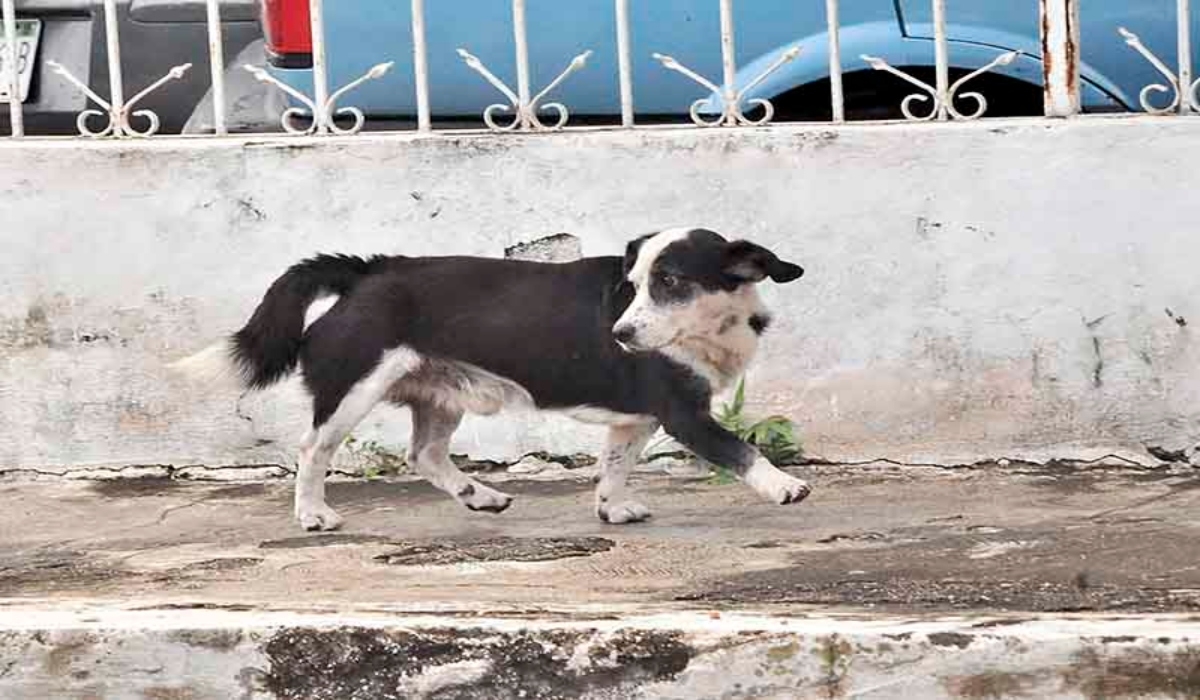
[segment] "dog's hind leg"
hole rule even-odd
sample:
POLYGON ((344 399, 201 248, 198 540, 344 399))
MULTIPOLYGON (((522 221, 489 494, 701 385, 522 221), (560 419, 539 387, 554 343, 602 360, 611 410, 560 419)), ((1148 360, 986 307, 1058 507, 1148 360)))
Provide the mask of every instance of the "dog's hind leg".
POLYGON ((325 501, 325 478, 333 457, 347 436, 386 395, 397 381, 420 364, 420 357, 404 347, 386 351, 371 371, 353 384, 339 400, 319 392, 314 397, 318 416, 328 415, 302 438, 296 482, 295 501, 295 516, 306 530, 333 530, 340 526, 342 519, 325 501), (331 411, 327 408, 335 402, 337 407, 331 411))
POLYGON ((617 524, 639 522, 650 517, 650 510, 640 503, 631 499, 627 487, 627 479, 650 438, 658 428, 657 421, 631 425, 615 425, 610 427, 604 452, 600 463, 596 494, 596 514, 602 521, 617 524))
POLYGON ((408 458, 417 471, 436 487, 450 494, 460 503, 471 510, 498 513, 507 509, 513 500, 511 496, 483 484, 465 474, 454 465, 449 456, 450 438, 460 423, 463 415, 462 411, 444 407, 432 402, 417 401, 410 403, 413 421, 413 432, 408 458))

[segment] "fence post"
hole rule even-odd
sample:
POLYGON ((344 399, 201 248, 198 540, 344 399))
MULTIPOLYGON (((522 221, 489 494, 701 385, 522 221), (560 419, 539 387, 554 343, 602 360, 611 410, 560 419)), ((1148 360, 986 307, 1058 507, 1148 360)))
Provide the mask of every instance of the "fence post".
POLYGON ((6 68, 4 76, 0 80, 7 82, 9 86, 9 103, 11 134, 15 137, 24 136, 23 107, 20 98, 16 37, 15 0, 3 0, 2 6, 3 12, 3 27, 6 44, 8 48, 8 57, 5 63, 6 68))
POLYGON ((317 107, 313 114, 317 134, 328 134, 331 130, 330 124, 333 120, 333 115, 328 106, 329 98, 323 14, 323 0, 310 0, 311 47, 313 66, 314 101, 317 107))
POLYGON ((513 0, 512 5, 516 66, 518 89, 517 93, 521 110, 528 109, 531 101, 530 74, 525 0, 513 0))
POLYGON ((104 0, 107 53, 109 75, 111 111, 115 115, 120 115, 124 113, 124 99, 118 22, 116 0, 104 0))
POLYGON ((1200 111, 1200 104, 1197 104, 1196 90, 1197 86, 1192 82, 1192 67, 1190 12, 1190 0, 1177 0, 1177 15, 1179 82, 1179 90, 1181 94, 1179 113, 1184 114, 1200 111))
POLYGON ((629 17, 628 12, 629 0, 615 0, 615 7, 618 51, 620 95, 622 119, 622 127, 629 128, 634 127, 634 116, 630 36, 629 17))
POLYGON ((428 52, 426 40, 424 5, 424 0, 412 0, 411 4, 414 66, 419 132, 428 132, 432 130, 428 75, 428 52))
POLYGON ((1080 43, 1079 16, 1079 0, 1039 0, 1044 86, 1044 112, 1047 117, 1068 117, 1080 113, 1079 47, 1080 43))
POLYGON ((832 118, 834 123, 843 123, 845 119, 843 81, 843 70, 841 60, 839 7, 838 0, 826 0, 827 20, 829 39, 829 63, 831 90, 832 118))
POLYGON ((935 118, 940 121, 947 120, 949 116, 949 109, 954 98, 951 94, 949 80, 949 58, 946 11, 946 0, 932 0, 932 10, 935 38, 935 86, 936 90, 935 107, 935 118))
POLYGON ((207 0, 207 18, 213 112, 215 133, 219 136, 227 135, 224 73, 225 64, 223 46, 223 28, 221 24, 218 0, 207 0))

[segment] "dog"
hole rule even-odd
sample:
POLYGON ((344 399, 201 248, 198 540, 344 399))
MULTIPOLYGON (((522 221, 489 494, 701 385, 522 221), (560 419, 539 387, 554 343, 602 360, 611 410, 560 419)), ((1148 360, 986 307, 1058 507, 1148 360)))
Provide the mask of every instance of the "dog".
POLYGON ((312 401, 313 423, 300 442, 293 514, 305 530, 333 530, 344 522, 325 500, 325 477, 334 454, 354 428, 382 401, 411 408, 412 435, 407 457, 414 470, 470 510, 501 513, 514 498, 465 474, 449 460, 450 439, 465 414, 491 415, 511 406, 564 412, 581 421, 609 426, 595 491, 595 513, 603 522, 617 524, 645 521, 651 511, 631 495, 626 480, 646 444, 659 427, 705 461, 727 467, 755 492, 777 504, 799 503, 811 492, 808 484, 776 468, 753 447, 722 427, 711 415, 711 400, 745 371, 770 320, 755 286, 766 279, 782 284, 802 277, 803 269, 753 242, 727 239, 704 228, 674 228, 638 237, 627 245, 624 256, 592 257, 561 264, 460 256, 434 257, 318 255, 295 264, 271 285, 246 325, 227 339, 173 366, 192 375, 230 374, 247 390, 265 389, 299 368, 312 401))

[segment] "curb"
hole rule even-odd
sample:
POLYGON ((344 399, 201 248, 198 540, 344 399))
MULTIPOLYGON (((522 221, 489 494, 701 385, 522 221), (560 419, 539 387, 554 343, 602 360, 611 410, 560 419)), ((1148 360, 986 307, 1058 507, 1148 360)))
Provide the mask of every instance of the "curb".
POLYGON ((599 700, 709 698, 714 699, 873 698, 1179 698, 1200 694, 1200 619, 1193 617, 980 617, 780 616, 686 612, 651 614, 619 610, 582 613, 522 615, 384 612, 340 614, 218 609, 148 609, 91 608, 59 611, 9 608, 0 618, 0 698, 127 698, 373 700, 392 698, 476 700, 578 698, 599 700))

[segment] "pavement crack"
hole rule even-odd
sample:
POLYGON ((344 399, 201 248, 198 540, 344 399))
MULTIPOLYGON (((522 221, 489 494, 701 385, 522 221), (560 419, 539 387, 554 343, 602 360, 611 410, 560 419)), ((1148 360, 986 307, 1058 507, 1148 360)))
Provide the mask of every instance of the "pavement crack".
POLYGON ((197 505, 201 505, 211 497, 208 493, 200 498, 194 499, 185 503, 172 506, 163 509, 159 514, 156 524, 162 524, 171 513, 197 505))
POLYGON ((1180 495, 1181 491, 1175 488, 1171 487, 1168 492, 1152 496, 1127 504, 1113 508, 1108 509, 1088 516, 1088 520, 1092 521, 1096 521, 1111 515, 1122 512, 1137 509, 1163 501, 1174 496, 1180 495))
MULTIPOLYGON (((1084 467, 1096 465, 1117 463, 1138 469, 1147 469, 1146 465, 1128 457, 1114 453, 1109 453, 1092 459, 1080 460, 1049 459, 1042 462, 1036 462, 1010 459, 1005 457, 993 459, 985 459, 972 462, 947 462, 943 463, 931 462, 904 461, 886 457, 879 457, 853 461, 839 460, 831 460, 815 457, 805 457, 788 466, 835 466, 858 467, 882 464, 901 467, 926 468, 948 470, 959 470, 1005 468, 1007 463, 1015 465, 1019 463, 1041 467, 1054 465, 1084 467)), ((1023 473, 1018 469, 1014 473, 1023 473)))

